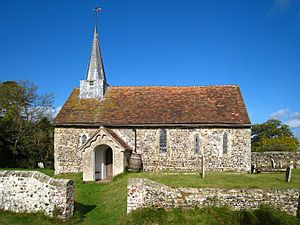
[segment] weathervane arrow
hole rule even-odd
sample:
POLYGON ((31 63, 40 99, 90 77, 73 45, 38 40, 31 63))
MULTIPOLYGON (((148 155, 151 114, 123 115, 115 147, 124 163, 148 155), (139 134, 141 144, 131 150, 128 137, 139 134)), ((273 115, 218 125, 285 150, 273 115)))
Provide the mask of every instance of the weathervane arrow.
POLYGON ((101 8, 96 5, 95 8, 94 8, 91 10, 95 12, 95 24, 97 28, 98 20, 98 13, 99 13, 103 10, 101 8))
POLYGON ((96 6, 93 10, 94 11, 97 13, 102 11, 102 9, 96 6))

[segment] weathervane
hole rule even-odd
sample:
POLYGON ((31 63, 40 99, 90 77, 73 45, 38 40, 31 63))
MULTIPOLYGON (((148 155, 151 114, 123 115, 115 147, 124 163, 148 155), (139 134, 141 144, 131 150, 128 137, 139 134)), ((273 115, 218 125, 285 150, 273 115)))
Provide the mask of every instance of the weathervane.
POLYGON ((92 9, 93 12, 94 10, 95 22, 96 27, 97 27, 98 21, 98 13, 99 13, 103 10, 101 8, 96 5, 95 8, 92 9))

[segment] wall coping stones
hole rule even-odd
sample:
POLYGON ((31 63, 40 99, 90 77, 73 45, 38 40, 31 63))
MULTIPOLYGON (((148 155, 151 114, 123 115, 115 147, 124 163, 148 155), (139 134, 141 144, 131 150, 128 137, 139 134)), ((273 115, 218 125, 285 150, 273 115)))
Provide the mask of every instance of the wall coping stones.
POLYGON ((0 171, 0 177, 27 177, 29 178, 30 177, 35 179, 43 183, 46 183, 50 185, 62 187, 68 187, 73 185, 73 180, 65 179, 56 179, 52 178, 49 176, 38 171, 31 171, 9 170, 2 170, 4 171, 0 171))

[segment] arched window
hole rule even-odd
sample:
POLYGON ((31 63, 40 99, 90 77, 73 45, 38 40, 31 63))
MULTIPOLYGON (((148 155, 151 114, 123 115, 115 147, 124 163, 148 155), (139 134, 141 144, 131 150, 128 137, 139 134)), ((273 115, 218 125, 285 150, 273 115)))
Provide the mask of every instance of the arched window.
POLYGON ((84 133, 81 137, 81 145, 84 145, 86 143, 87 139, 87 135, 85 134, 84 133))
POLYGON ((228 134, 225 132, 223 135, 223 154, 226 154, 228 150, 228 134))
POLYGON ((195 134, 194 139, 194 144, 195 144, 194 148, 194 152, 196 155, 201 154, 200 151, 201 140, 200 139, 199 134, 195 134))
POLYGON ((163 155, 165 155, 167 151, 167 136, 166 129, 160 129, 159 146, 160 144, 160 153, 163 155))

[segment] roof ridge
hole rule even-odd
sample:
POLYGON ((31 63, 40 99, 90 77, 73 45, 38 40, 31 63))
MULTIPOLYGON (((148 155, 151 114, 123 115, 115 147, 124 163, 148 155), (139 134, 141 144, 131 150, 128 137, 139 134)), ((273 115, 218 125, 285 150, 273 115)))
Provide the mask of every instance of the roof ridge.
POLYGON ((191 88, 192 87, 239 87, 239 85, 235 84, 227 84, 223 85, 219 84, 221 85, 186 85, 182 86, 178 85, 123 85, 125 86, 121 85, 117 85, 115 86, 111 85, 110 87, 160 87, 158 88, 167 87, 165 88, 172 87, 179 87, 177 88, 187 87, 191 88))

